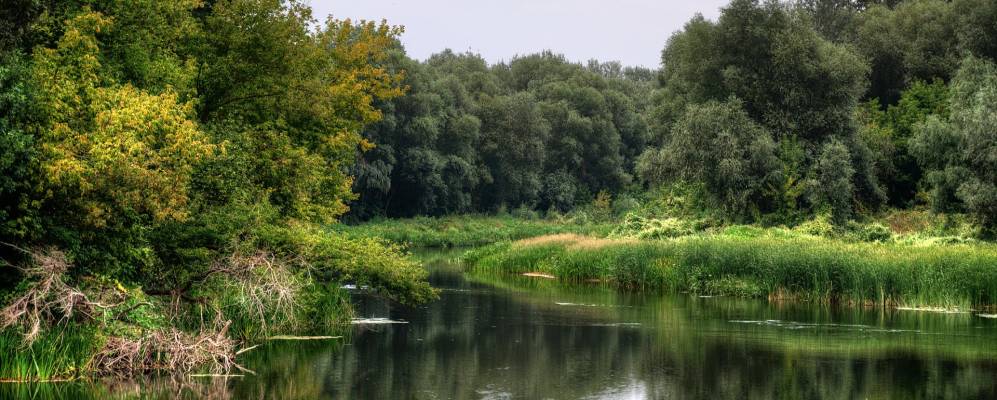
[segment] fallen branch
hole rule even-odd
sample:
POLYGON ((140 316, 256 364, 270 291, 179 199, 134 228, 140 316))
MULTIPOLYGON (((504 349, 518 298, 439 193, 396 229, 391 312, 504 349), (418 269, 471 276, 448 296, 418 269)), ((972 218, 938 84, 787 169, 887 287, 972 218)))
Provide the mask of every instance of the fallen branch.
POLYGON ((65 282, 62 278, 72 266, 63 252, 53 247, 29 251, 15 246, 29 256, 30 260, 27 266, 19 268, 25 276, 31 282, 25 292, 0 311, 0 330, 15 325, 24 326, 24 341, 29 344, 36 340, 43 328, 43 322, 47 325, 79 316, 94 320, 95 309, 109 309, 115 307, 90 300, 86 294, 65 282))
POLYGON ((267 338, 267 340, 280 340, 291 341, 314 340, 322 340, 341 339, 343 336, 295 336, 279 335, 267 338))
POLYGON ((245 375, 241 374, 190 374, 189 377, 221 377, 225 378, 234 377, 245 377, 245 375))
POLYGON ((236 352, 235 355, 237 356, 254 349, 260 347, 259 343, 258 345, 254 345, 250 347, 241 349, 236 352))
POLYGON ((235 362, 235 341, 226 336, 229 322, 220 331, 209 333, 205 332, 195 335, 186 333, 175 329, 159 330, 137 339, 117 337, 109 338, 104 347, 95 357, 93 363, 96 370, 106 373, 127 376, 142 372, 162 370, 177 374, 188 374, 205 365, 209 366, 212 373, 219 374, 226 374, 233 368, 248 372, 235 362))

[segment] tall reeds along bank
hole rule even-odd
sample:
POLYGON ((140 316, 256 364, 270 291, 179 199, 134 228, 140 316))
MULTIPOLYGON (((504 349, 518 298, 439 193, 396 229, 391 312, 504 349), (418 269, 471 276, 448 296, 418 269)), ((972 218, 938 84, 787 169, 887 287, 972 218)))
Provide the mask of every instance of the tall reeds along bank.
POLYGON ((469 252, 463 260, 474 268, 520 273, 529 272, 549 273, 560 279, 580 282, 598 280, 628 289, 667 290, 703 295, 722 295, 854 305, 877 305, 891 307, 936 308, 950 310, 989 309, 997 307, 997 247, 982 244, 966 245, 909 246, 900 244, 850 243, 825 239, 756 237, 748 238, 703 235, 660 241, 595 239, 570 235, 559 235, 498 244, 469 252))
POLYGON ((97 350, 102 344, 102 340, 93 330, 73 325, 69 325, 40 334, 30 345, 23 342, 23 333, 12 330, 0 331, 0 381, 23 381, 38 380, 47 381, 73 378, 89 369, 97 350))

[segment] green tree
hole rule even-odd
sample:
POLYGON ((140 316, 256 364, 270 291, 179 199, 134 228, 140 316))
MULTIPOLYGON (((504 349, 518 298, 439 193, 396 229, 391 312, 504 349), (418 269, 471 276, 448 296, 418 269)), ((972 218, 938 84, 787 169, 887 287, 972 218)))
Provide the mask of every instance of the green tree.
POLYGON ((816 165, 816 179, 813 183, 813 191, 816 198, 815 203, 820 207, 827 207, 831 212, 833 222, 839 225, 844 224, 852 216, 854 188, 852 180, 855 171, 852 165, 851 155, 847 146, 836 140, 832 140, 823 146, 816 165))
POLYGON ((482 123, 480 149, 482 160, 487 169, 483 181, 482 190, 478 193, 482 206, 486 209, 496 209, 502 205, 513 207, 521 205, 534 206, 538 201, 541 188, 545 151, 544 145, 550 132, 550 127, 544 119, 537 101, 529 93, 518 93, 510 96, 486 97, 480 100, 479 117, 482 123))
POLYGON ((885 105, 894 104, 900 97, 902 91, 916 80, 931 81, 938 78, 948 81, 958 67, 961 56, 957 32, 958 20, 951 3, 943 0, 904 1, 892 9, 882 6, 873 6, 858 17, 855 42, 856 47, 870 63, 872 69, 868 97, 877 98, 885 105))
POLYGON ((997 150, 997 78, 997 68, 992 62, 977 58, 971 57, 963 61, 962 65, 951 84, 951 114, 948 121, 933 116, 917 126, 912 141, 912 149, 920 164, 928 172, 927 180, 932 189, 932 199, 934 208, 939 211, 956 211, 962 204, 989 233, 994 233, 997 223, 997 163, 993 155, 997 150))
POLYGON ((778 183, 782 171, 776 153, 776 146, 769 132, 749 118, 738 99, 722 103, 714 102, 690 106, 683 117, 674 125, 668 145, 660 149, 651 149, 645 155, 640 170, 643 178, 653 183, 662 183, 682 181, 702 184, 709 197, 709 202, 725 216, 734 220, 744 220, 771 209, 771 201, 767 197, 767 188, 778 183), (667 181, 656 181, 664 177, 667 181))
POLYGON ((741 99, 750 118, 771 132, 777 141, 796 141, 803 149, 806 156, 796 172, 798 176, 813 168, 824 145, 835 138, 850 149, 856 197, 870 209, 885 201, 885 195, 877 179, 873 156, 859 135, 855 111, 866 88, 867 65, 851 46, 833 43, 823 38, 814 29, 809 15, 779 3, 744 0, 735 0, 722 10, 720 18, 714 23, 697 16, 681 31, 671 37, 662 55, 661 89, 656 97, 657 105, 652 114, 654 129, 660 142, 667 143, 675 130, 671 128, 688 107, 710 101, 720 101, 732 96, 741 99))
POLYGON ((910 143, 916 125, 924 121, 931 115, 936 115, 944 119, 948 117, 949 111, 948 87, 940 80, 936 80, 929 84, 921 81, 916 81, 907 90, 903 91, 897 104, 888 106, 884 111, 880 109, 879 101, 871 100, 859 110, 860 134, 865 145, 874 151, 878 180, 884 185, 891 204, 898 207, 908 206, 914 200, 923 172, 911 152, 910 143))

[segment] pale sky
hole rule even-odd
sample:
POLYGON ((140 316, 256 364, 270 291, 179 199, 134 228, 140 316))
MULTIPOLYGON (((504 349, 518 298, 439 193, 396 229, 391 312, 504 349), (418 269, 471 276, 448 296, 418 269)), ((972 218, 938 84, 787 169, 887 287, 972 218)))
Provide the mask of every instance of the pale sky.
POLYGON ((547 49, 564 54, 569 60, 582 62, 594 58, 603 61, 620 61, 626 65, 658 68, 660 63, 660 53, 671 34, 679 29, 697 12, 714 21, 719 14, 719 8, 730 0, 673 0, 667 1, 633 0, 598 1, 594 0, 306 0, 313 8, 315 17, 320 20, 331 14, 338 19, 388 20, 389 24, 406 26, 402 41, 410 57, 421 60, 446 48, 459 52, 469 51, 480 54, 491 63, 510 59, 514 56, 532 53, 547 49))

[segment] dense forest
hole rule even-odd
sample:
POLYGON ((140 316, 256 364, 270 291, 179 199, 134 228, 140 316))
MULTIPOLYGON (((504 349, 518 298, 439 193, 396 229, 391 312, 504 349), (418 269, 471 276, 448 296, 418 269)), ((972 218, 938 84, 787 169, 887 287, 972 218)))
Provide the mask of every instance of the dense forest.
POLYGON ((351 208, 352 217, 435 215, 527 208, 543 212, 564 211, 591 202, 602 192, 618 197, 662 186, 681 186, 681 191, 701 200, 701 207, 726 221, 791 223, 819 212, 830 212, 838 222, 886 208, 930 207, 941 212, 970 213, 992 230, 997 212, 993 153, 996 149, 994 60, 997 55, 997 4, 989 0, 927 1, 825 1, 792 2, 732 1, 715 22, 697 16, 667 40, 661 56, 661 69, 656 71, 594 61, 579 65, 551 52, 522 56, 491 66, 478 55, 444 51, 421 63, 405 56, 403 49, 395 48, 383 64, 390 70, 406 71, 407 96, 379 101, 385 117, 363 132, 377 147, 361 154, 353 170, 360 199, 351 208))
MULTIPOLYGON (((189 370, 212 360, 223 371, 232 367, 236 341, 295 331, 329 331, 349 319, 349 300, 340 287, 347 282, 406 305, 434 299, 425 271, 398 245, 385 240, 340 234, 332 224, 376 218, 507 212, 555 215, 593 204, 622 210, 641 196, 688 200, 696 211, 722 223, 794 224, 825 214, 838 226, 889 209, 930 209, 942 215, 967 215, 985 238, 997 230, 997 0, 928 0, 894 1, 804 0, 793 2, 733 0, 715 21, 696 16, 663 43, 659 70, 595 61, 576 63, 550 50, 491 64, 478 55, 445 50, 422 61, 410 58, 401 44, 402 27, 373 22, 315 18, 304 2, 277 0, 9 0, 0 7, 0 244, 0 351, 13 359, 21 340, 43 342, 50 332, 77 329, 87 366, 106 371, 189 370)), ((79 368, 68 355, 62 372, 79 368)), ((23 375, 0 369, 4 377, 23 375)))

